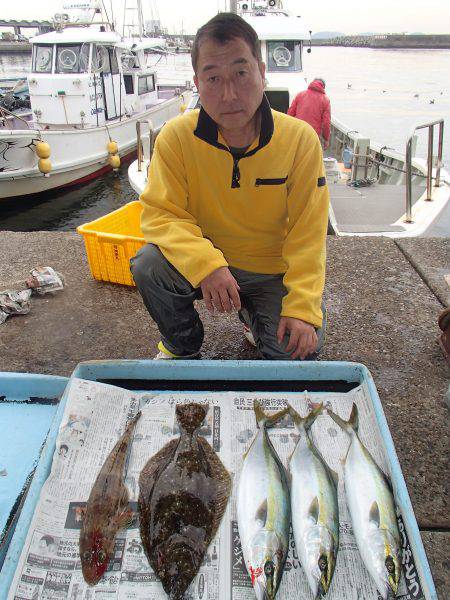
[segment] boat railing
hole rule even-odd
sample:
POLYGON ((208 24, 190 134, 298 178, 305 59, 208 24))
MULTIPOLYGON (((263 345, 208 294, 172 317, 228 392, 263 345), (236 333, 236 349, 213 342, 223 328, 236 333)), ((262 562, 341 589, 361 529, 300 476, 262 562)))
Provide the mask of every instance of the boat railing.
POLYGON ((140 172, 142 169, 142 165, 145 156, 142 139, 142 132, 141 125, 147 125, 149 132, 149 145, 148 160, 150 161, 153 151, 155 140, 158 132, 154 128, 152 122, 149 120, 138 120, 136 123, 137 145, 137 149, 138 171, 140 172))
POLYGON ((30 126, 29 128, 29 122, 25 119, 16 114, 1 106, 0 107, 0 120, 7 124, 7 119, 8 117, 12 117, 13 119, 17 119, 24 122, 29 130, 30 126))
POLYGON ((433 200, 432 185, 434 130, 435 125, 439 125, 438 152, 434 187, 440 187, 440 176, 442 164, 443 150, 443 144, 444 122, 443 118, 435 121, 421 125, 415 127, 407 141, 406 148, 406 222, 412 222, 412 147, 414 135, 417 130, 424 129, 428 129, 427 167, 427 187, 426 198, 429 202, 433 200))

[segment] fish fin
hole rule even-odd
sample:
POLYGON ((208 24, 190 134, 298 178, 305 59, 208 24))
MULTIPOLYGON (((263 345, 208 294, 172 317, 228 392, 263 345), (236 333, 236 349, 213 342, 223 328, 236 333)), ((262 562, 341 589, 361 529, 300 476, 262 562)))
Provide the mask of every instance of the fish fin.
POLYGON ((267 509, 268 511, 267 503, 267 499, 264 499, 260 506, 259 507, 256 513, 255 518, 263 524, 263 526, 264 526, 267 520, 267 509))
POLYGON ((206 416, 208 409, 208 405, 202 405, 195 403, 190 403, 186 404, 178 404, 176 407, 176 416, 179 424, 182 429, 189 433, 192 433, 201 426, 206 416))
POLYGON ((212 512, 213 516, 211 528, 210 538, 207 543, 205 549, 209 544, 215 535, 219 526, 227 506, 232 487, 232 480, 230 475, 218 456, 206 439, 200 436, 198 439, 199 444, 204 452, 209 465, 212 476, 216 484, 215 494, 213 500, 214 507, 212 512))
POLYGON ((348 421, 343 420, 339 415, 328 409, 328 413, 331 418, 345 431, 351 436, 353 432, 358 432, 358 428, 359 424, 358 419, 358 410, 355 402, 352 407, 352 410, 348 421))
POLYGON ((380 515, 378 503, 375 500, 370 507, 369 516, 369 521, 374 524, 379 528, 380 526, 380 515))
POLYGON ((312 518, 315 522, 316 523, 318 522, 319 512, 319 504, 318 497, 316 496, 311 503, 309 508, 308 511, 308 516, 312 518))
POLYGON ((255 399, 254 402, 254 409, 256 420, 259 426, 264 425, 268 428, 271 427, 281 420, 286 414, 288 414, 290 409, 289 406, 271 415, 267 415, 262 408, 261 403, 255 399))
POLYGON ((329 470, 332 478, 335 484, 336 488, 338 487, 339 482, 339 478, 338 473, 330 468, 329 470))
POLYGON ((118 515, 117 520, 118 528, 121 529, 125 529, 129 527, 133 522, 135 517, 135 513, 132 509, 127 507, 125 510, 118 515))
POLYGON ((290 414, 294 422, 298 429, 304 427, 307 432, 310 429, 318 416, 322 412, 323 408, 323 402, 316 405, 306 417, 301 417, 300 415, 292 406, 288 405, 290 414))

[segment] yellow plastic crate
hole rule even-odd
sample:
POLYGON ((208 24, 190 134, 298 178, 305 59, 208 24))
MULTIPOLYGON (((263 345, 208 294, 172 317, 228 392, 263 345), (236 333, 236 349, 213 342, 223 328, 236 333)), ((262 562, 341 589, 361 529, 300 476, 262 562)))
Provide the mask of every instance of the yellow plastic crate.
POLYGON ((140 218, 142 207, 139 201, 133 201, 114 211, 89 223, 79 226, 77 232, 83 235, 89 264, 92 276, 97 280, 135 286, 129 266, 129 261, 145 243, 140 226, 140 218))

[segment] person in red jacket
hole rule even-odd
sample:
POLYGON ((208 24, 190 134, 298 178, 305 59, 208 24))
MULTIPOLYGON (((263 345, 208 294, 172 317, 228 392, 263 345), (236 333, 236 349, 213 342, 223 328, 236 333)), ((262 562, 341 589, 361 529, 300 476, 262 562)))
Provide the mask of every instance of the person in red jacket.
POLYGON ((328 148, 330 136, 330 101, 325 92, 325 81, 320 78, 315 78, 309 85, 308 89, 302 92, 298 93, 288 110, 288 114, 309 123, 316 131, 323 144, 324 149, 328 148))

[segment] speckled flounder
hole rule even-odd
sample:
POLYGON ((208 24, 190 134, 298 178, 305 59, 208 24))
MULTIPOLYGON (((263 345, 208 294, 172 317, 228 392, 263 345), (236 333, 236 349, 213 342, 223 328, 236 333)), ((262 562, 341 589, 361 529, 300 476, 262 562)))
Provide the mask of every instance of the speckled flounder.
POLYGON ((128 425, 124 432, 107 457, 95 481, 88 500, 79 539, 79 549, 83 575, 86 582, 90 585, 96 585, 105 572, 110 558, 114 549, 115 538, 119 529, 124 528, 130 521, 133 513, 128 509, 129 496, 128 491, 124 483, 124 472, 126 463, 129 456, 129 447, 136 424, 141 415, 140 411, 128 425))
POLYGON ((214 451, 205 439, 197 433, 206 415, 208 407, 192 403, 176 406, 176 414, 180 429, 180 436, 170 442, 148 461, 141 473, 139 481, 140 492, 138 505, 139 509, 141 539, 150 564, 157 575, 170 599, 177 600, 182 599, 186 590, 200 568, 204 555, 219 526, 229 498, 231 486, 230 476, 214 451))

